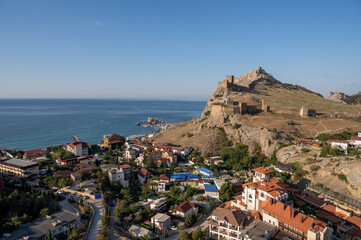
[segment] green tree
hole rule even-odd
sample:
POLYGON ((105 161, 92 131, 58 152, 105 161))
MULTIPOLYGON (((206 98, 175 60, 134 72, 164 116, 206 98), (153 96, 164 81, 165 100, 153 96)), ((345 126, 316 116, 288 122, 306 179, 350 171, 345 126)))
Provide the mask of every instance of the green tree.
POLYGON ((49 215, 50 214, 49 209, 50 208, 43 208, 42 210, 41 208, 40 215, 41 217, 45 217, 49 215))
POLYGON ((185 231, 181 231, 183 232, 179 232, 181 233, 179 234, 177 239, 180 240, 192 240, 192 235, 189 233, 185 231))
POLYGON ((232 186, 232 184, 228 182, 227 182, 225 183, 221 186, 221 187, 219 191, 220 198, 223 202, 224 201, 231 199, 234 195, 234 192, 232 186))
POLYGON ((203 231, 202 230, 199 226, 197 229, 197 230, 192 233, 192 239, 195 240, 204 240, 205 238, 204 239, 205 232, 203 231))

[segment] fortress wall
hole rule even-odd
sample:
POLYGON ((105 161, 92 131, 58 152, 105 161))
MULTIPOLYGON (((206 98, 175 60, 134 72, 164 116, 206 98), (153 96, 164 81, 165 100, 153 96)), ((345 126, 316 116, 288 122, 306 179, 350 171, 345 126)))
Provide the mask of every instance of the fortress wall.
POLYGON ((221 105, 211 105, 211 116, 218 116, 223 114, 223 106, 221 105))

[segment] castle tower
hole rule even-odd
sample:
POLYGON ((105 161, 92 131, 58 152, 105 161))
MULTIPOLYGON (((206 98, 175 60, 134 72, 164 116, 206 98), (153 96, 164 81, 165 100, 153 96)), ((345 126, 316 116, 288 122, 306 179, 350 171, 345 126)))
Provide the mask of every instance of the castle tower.
POLYGON ((234 83, 234 76, 233 75, 230 75, 226 76, 226 81, 229 83, 233 85, 234 83))
POLYGON ((304 105, 300 108, 300 116, 305 117, 309 116, 309 113, 308 104, 304 105))
POLYGON ((269 107, 264 99, 263 101, 262 99, 262 111, 264 112, 268 112, 269 111, 269 107))

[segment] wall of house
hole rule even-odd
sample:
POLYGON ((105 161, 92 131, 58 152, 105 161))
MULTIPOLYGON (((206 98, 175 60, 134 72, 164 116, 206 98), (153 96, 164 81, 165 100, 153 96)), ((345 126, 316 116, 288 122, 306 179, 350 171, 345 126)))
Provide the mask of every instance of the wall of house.
POLYGON ((276 217, 271 216, 265 212, 264 212, 262 216, 263 217, 263 221, 271 224, 277 227, 279 226, 279 222, 278 219, 274 218, 276 217))

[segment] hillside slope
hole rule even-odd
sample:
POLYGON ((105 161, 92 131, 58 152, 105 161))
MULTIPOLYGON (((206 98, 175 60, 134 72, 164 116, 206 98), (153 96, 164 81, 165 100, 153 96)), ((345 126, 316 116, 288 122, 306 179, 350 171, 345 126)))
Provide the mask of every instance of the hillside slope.
POLYGON ((251 153, 259 145, 264 154, 269 156, 277 149, 280 144, 287 142, 287 139, 302 137, 312 138, 323 133, 333 133, 345 131, 361 131, 361 106, 338 103, 325 99, 319 94, 300 86, 281 83, 262 69, 258 68, 234 80, 235 86, 242 84, 241 90, 236 90, 232 88, 219 87, 214 90, 209 99, 200 119, 195 119, 170 126, 167 130, 162 130, 153 137, 154 141, 162 143, 171 143, 198 148, 203 153, 217 154, 225 141, 231 140, 234 144, 238 142, 249 145, 251 153), (303 105, 315 111, 314 117, 302 117, 299 110, 303 105), (262 100, 271 107, 269 111, 261 111, 262 100), (247 109, 243 114, 237 113, 237 109, 242 109, 243 103, 247 109), (213 110, 214 106, 218 108, 217 112, 213 110), (281 111, 272 111, 274 109, 281 111))

